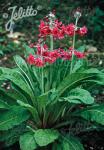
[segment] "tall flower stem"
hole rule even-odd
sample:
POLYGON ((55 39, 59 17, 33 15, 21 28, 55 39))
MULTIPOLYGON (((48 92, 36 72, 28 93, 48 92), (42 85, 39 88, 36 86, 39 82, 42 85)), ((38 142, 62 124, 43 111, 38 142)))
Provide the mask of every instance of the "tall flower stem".
MULTIPOLYGON (((54 50, 53 49, 53 35, 50 35, 50 51, 54 50)), ((50 86, 51 88, 52 76, 52 65, 50 65, 50 74, 49 72, 50 76, 50 86)))
POLYGON ((50 49, 52 52, 53 48, 53 35, 50 35, 50 49))
MULTIPOLYGON (((44 68, 42 66, 41 71, 41 83, 42 93, 44 93, 44 68)), ((41 43, 41 59, 43 59, 42 54, 43 45, 41 43)))
POLYGON ((75 44, 76 32, 77 25, 79 17, 76 18, 74 33, 73 38, 72 51, 72 55, 70 68, 70 74, 71 74, 73 69, 73 65, 74 61, 73 62, 74 56, 74 52, 75 44))
POLYGON ((44 75, 43 71, 44 71, 42 66, 42 93, 44 93, 44 75))

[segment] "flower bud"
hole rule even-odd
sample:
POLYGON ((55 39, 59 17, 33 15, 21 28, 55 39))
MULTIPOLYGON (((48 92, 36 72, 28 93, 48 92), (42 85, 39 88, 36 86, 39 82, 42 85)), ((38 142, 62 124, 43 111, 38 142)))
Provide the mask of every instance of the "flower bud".
POLYGON ((81 16, 81 12, 77 11, 76 11, 74 15, 75 18, 80 18, 81 16))

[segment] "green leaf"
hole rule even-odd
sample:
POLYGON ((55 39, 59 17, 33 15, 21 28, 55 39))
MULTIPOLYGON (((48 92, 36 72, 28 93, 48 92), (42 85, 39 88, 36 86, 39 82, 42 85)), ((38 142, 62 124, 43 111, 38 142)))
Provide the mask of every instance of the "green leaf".
POLYGON ((40 129, 36 131, 34 136, 37 144, 40 146, 45 146, 53 142, 57 139, 58 139, 59 135, 58 131, 57 130, 47 129, 40 129))
POLYGON ((77 50, 81 52, 84 52, 86 48, 86 45, 82 45, 84 46, 80 46, 77 50))
MULTIPOLYGON (((18 100, 18 99, 22 101, 27 102, 27 100, 26 97, 21 92, 20 90, 16 90, 16 89, 14 89, 14 87, 11 88, 9 91, 5 90, 6 89, 0 88, 0 91, 5 94, 5 96, 7 96, 7 99, 8 99, 9 96, 12 100, 18 100)), ((9 101, 7 100, 7 101, 9 101)))
POLYGON ((9 109, 9 105, 5 102, 0 100, 0 109, 9 109))
POLYGON ((63 141, 62 142, 62 150, 84 150, 83 146, 77 138, 73 137, 64 137, 63 141))
POLYGON ((5 142, 4 146, 7 147, 12 145, 17 142, 18 142, 18 141, 20 137, 20 135, 22 135, 27 129, 26 130, 26 125, 27 124, 23 123, 19 125, 14 127, 14 128, 4 131, 0 131, 0 141, 5 142))
POLYGON ((98 74, 96 78, 94 78, 91 80, 87 80, 87 82, 96 83, 98 85, 104 85, 104 73, 99 73, 101 74, 98 74))
POLYGON ((28 73, 28 67, 24 59, 18 55, 14 56, 14 59, 16 63, 19 68, 27 73, 28 73))
POLYGON ((13 57, 15 58, 14 59, 21 73, 25 76, 25 80, 30 88, 34 91, 34 95, 35 93, 34 83, 30 73, 29 68, 27 65, 27 64, 23 58, 17 55, 13 57))
POLYGON ((27 110, 19 106, 12 106, 14 107, 10 107, 12 108, 6 111, 1 114, 0 115, 0 130, 6 130, 10 129, 16 125, 18 125, 25 121, 29 118, 30 115, 27 111, 27 110))
POLYGON ((34 50, 35 49, 31 48, 25 44, 24 43, 25 53, 26 58, 29 54, 33 54, 34 56, 34 50))
POLYGON ((31 98, 32 99, 34 99, 35 98, 32 90, 28 83, 26 81, 23 75, 18 71, 16 70, 18 69, 14 69, 4 68, 0 67, 0 72, 1 76, 0 74, 0 80, 3 80, 1 81, 6 80, 7 80, 7 79, 11 81, 12 82, 21 89, 28 94, 31 98))
POLYGON ((19 141, 21 150, 33 150, 37 148, 37 146, 34 136, 34 134, 30 132, 28 132, 26 133, 21 136, 20 135, 20 140, 19 141))
POLYGON ((94 99, 87 90, 86 90, 79 88, 74 88, 76 89, 72 89, 70 92, 68 97, 62 98, 64 99, 60 101, 65 101, 63 100, 70 102, 71 103, 82 104, 80 103, 87 104, 93 104, 94 103, 94 99))
POLYGON ((74 73, 67 75, 67 77, 63 79, 63 80, 58 87, 57 90, 56 90, 59 95, 59 96, 63 94, 68 88, 69 90, 81 84, 82 82, 83 81, 84 81, 91 78, 95 76, 95 74, 91 73, 81 73, 77 72, 79 73, 74 73))
POLYGON ((48 103, 50 103, 50 100, 51 102, 53 95, 54 97, 55 89, 53 89, 49 90, 48 92, 46 92, 43 94, 37 97, 38 106, 40 111, 40 112, 45 108, 48 103))
POLYGON ((83 66, 83 61, 84 60, 80 59, 77 61, 76 62, 73 68, 72 72, 74 73, 79 69, 80 69, 81 66, 83 66))
POLYGON ((52 146, 52 150, 63 150, 62 147, 61 143, 54 143, 52 146))
POLYGON ((34 76, 39 84, 40 84, 40 74, 38 73, 38 69, 34 66, 32 66, 32 71, 34 76))
POLYGON ((99 74, 103 73, 96 68, 89 68, 91 69, 84 70, 83 73, 88 73, 86 74, 94 73, 95 75, 95 73, 99 75, 99 74))
POLYGON ((38 112, 35 107, 34 107, 29 104, 23 102, 19 100, 17 100, 17 102, 20 106, 24 107, 28 110, 29 110, 33 117, 36 124, 40 124, 41 122, 41 120, 40 120, 38 112))
POLYGON ((87 120, 94 122, 96 122, 102 125, 104 125, 104 104, 100 104, 102 105, 98 105, 86 108, 86 109, 81 110, 81 111, 76 113, 76 115, 80 116, 87 120))

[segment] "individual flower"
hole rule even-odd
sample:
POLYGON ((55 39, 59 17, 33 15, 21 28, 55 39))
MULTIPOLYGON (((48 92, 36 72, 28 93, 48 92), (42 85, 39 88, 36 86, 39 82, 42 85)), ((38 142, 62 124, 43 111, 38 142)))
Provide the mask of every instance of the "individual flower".
POLYGON ((70 52, 64 51, 61 55, 64 60, 71 60, 72 56, 72 54, 70 52))
POLYGON ((27 61, 30 65, 34 65, 34 60, 35 62, 34 56, 31 54, 30 54, 27 59, 27 61))
POLYGON ((40 29, 40 36, 43 37, 49 35, 51 32, 50 28, 48 27, 50 26, 46 26, 46 27, 40 29))
POLYGON ((46 51, 48 50, 48 46, 45 44, 41 46, 42 45, 38 44, 36 45, 37 49, 36 54, 39 55, 43 56, 46 51))
POLYGON ((78 50, 73 49, 73 47, 69 47, 70 52, 74 54, 77 58, 81 59, 85 57, 85 53, 77 51, 78 50))
POLYGON ((34 57, 34 55, 30 54, 27 59, 27 61, 30 65, 34 65, 38 67, 43 67, 45 63, 44 63, 43 59, 38 57, 39 58, 34 57))
POLYGON ((77 9, 74 14, 74 16, 77 20, 78 19, 81 17, 81 10, 79 10, 77 9))
POLYGON ((53 58, 54 56, 56 59, 60 57, 61 56, 60 53, 59 54, 57 50, 53 50, 55 51, 50 51, 49 56, 49 57, 53 58))
POLYGON ((73 36, 74 34, 75 26, 72 22, 71 24, 67 25, 65 31, 66 34, 70 36, 73 36))
POLYGON ((53 58, 49 57, 45 57, 44 60, 45 62, 51 64, 55 62, 56 61, 56 57, 51 57, 53 58))
POLYGON ((71 52, 68 52, 60 48, 57 50, 59 50, 61 57, 63 60, 70 60, 72 56, 71 52))
POLYGON ((61 24, 63 23, 58 20, 55 20, 54 25, 56 27, 61 28, 63 24, 61 24))
POLYGON ((43 67, 45 63, 44 62, 42 58, 35 58, 34 61, 34 65, 38 67, 43 67))
POLYGON ((42 20, 41 19, 39 27, 40 29, 45 27, 46 25, 46 23, 42 20))
POLYGON ((34 47, 36 43, 32 43, 28 46, 31 48, 35 48, 34 47))
POLYGON ((74 55, 78 58, 81 59, 85 57, 85 53, 77 51, 74 51, 74 55))
POLYGON ((43 37, 48 35, 52 32, 51 31, 48 24, 47 24, 42 20, 39 26, 39 33, 40 31, 39 37, 43 37))
POLYGON ((52 34, 54 38, 57 38, 58 36, 59 29, 56 27, 55 26, 52 30, 52 34))
POLYGON ((63 29, 59 30, 58 35, 58 39, 63 39, 65 36, 65 28, 61 28, 63 29))
POLYGON ((77 32, 80 36, 84 36, 87 32, 88 30, 86 26, 84 26, 77 31, 77 32))
POLYGON ((53 51, 49 51, 43 54, 45 55, 43 56, 46 63, 47 62, 50 64, 54 63, 59 57, 60 59, 61 54, 60 56, 60 53, 56 50, 53 51))

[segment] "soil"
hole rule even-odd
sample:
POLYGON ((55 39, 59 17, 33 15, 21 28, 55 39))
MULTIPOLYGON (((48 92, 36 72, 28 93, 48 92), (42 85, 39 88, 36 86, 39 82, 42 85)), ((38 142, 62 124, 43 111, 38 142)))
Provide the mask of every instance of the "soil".
POLYGON ((92 131, 94 132, 90 132, 85 134, 80 135, 80 136, 82 140, 82 142, 84 146, 85 150, 104 150, 104 131, 99 132, 95 131, 92 131))

